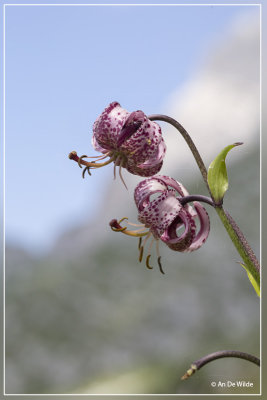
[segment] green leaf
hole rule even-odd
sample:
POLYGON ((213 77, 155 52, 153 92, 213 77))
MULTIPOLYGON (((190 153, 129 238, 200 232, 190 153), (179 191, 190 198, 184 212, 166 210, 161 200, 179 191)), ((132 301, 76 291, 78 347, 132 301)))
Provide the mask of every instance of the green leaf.
POLYGON ((258 296, 260 297, 260 288, 258 284, 253 277, 246 266, 246 265, 240 262, 238 262, 246 271, 249 279, 258 296))
POLYGON ((232 148, 242 144, 244 144, 240 142, 228 146, 223 149, 219 154, 212 162, 209 167, 208 172, 208 182, 212 196, 216 202, 220 203, 223 199, 224 195, 228 188, 228 179, 226 166, 225 159, 228 153, 232 148))

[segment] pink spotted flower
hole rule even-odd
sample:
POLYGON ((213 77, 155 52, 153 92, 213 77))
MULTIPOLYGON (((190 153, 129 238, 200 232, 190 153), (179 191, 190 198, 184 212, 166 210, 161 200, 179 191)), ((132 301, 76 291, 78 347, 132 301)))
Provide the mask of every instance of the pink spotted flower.
POLYGON ((94 158, 98 161, 101 161, 107 158, 105 162, 86 162, 82 159, 88 156, 78 157, 76 152, 70 153, 69 157, 86 166, 87 170, 101 167, 110 163, 114 162, 114 177, 115 175, 116 167, 119 167, 119 173, 121 177, 121 169, 126 168, 130 173, 144 177, 151 176, 159 172, 161 168, 166 150, 166 146, 162 136, 161 129, 157 123, 150 121, 142 111, 136 111, 131 113, 122 108, 118 102, 112 102, 97 119, 93 126, 92 146, 104 155, 94 158))
MULTIPOLYGON (((154 176, 139 183, 135 190, 134 197, 138 212, 138 219, 141 223, 138 230, 129 230, 125 227, 123 228, 120 224, 124 218, 120 221, 112 220, 110 224, 112 229, 116 231, 120 231, 131 236, 135 236, 141 238, 139 245, 139 259, 141 262, 143 255, 144 247, 150 239, 146 264, 150 269, 149 260, 153 243, 156 243, 156 248, 159 265, 162 273, 158 244, 159 240, 165 243, 170 249, 181 252, 191 252, 200 248, 206 240, 208 236, 210 228, 209 217, 204 207, 197 201, 193 201, 193 207, 186 202, 190 197, 187 191, 181 183, 167 176, 154 176), (198 230, 196 223, 198 219, 199 225, 198 230), (143 243, 141 243, 142 238, 145 238, 143 243)), ((202 196, 194 196, 200 198, 202 196)))

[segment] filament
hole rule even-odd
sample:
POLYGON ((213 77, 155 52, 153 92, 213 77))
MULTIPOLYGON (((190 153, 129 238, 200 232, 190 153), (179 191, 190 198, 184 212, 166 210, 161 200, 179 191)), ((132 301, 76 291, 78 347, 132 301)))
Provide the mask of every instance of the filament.
POLYGON ((128 188, 122 176, 122 167, 123 161, 122 159, 121 164, 119 168, 119 175, 121 179, 122 182, 127 190, 128 190, 128 188))
POLYGON ((139 262, 143 262, 142 261, 143 256, 144 248, 143 246, 140 246, 139 253, 139 262))
POLYGON ((120 165, 121 159, 121 157, 119 156, 117 156, 114 162, 114 168, 113 172, 114 176, 114 179, 116 179, 116 167, 120 165))

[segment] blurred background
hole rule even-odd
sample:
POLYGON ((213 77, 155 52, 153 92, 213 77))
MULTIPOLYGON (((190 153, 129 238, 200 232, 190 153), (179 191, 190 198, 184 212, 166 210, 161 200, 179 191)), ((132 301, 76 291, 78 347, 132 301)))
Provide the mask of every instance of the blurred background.
MULTIPOLYGON (((128 192, 119 180, 113 181, 113 166, 97 170, 83 180, 78 166, 68 159, 69 152, 75 150, 80 154, 96 155, 91 144, 92 124, 109 102, 116 100, 130 112, 141 108, 146 114, 161 113, 175 117, 190 133, 207 166, 224 146, 241 141, 244 145, 232 150, 227 159, 229 186, 224 205, 235 219, 258 256, 260 252, 260 13, 259 6, 46 6, 7 6, 5 11, 6 65, 6 270, 6 393, 74 393, 158 393, 180 394, 223 393, 258 393, 260 388, 259 368, 242 360, 225 359, 206 366, 187 382, 179 380, 193 361, 214 350, 233 349, 260 355, 260 314, 259 301, 241 266, 237 263, 240 259, 215 212, 210 208, 211 232, 207 243, 197 252, 182 255, 160 245, 164 277, 156 267, 151 271, 138 262, 137 240, 111 232, 108 224, 111 219, 127 216, 136 223, 137 214, 133 198, 134 186, 141 180, 123 171, 128 192), (253 388, 211 388, 211 381, 245 380, 253 383, 253 388)), ((181 181, 191 193, 208 194, 191 153, 176 130, 161 122, 168 149, 162 173, 181 181)))

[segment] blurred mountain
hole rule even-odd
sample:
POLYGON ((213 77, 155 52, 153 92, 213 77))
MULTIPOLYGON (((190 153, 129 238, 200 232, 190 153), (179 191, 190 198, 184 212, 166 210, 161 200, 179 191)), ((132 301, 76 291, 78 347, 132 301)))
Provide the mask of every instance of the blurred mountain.
MULTIPOLYGON (((254 132, 259 129, 260 122, 260 26, 258 14, 244 13, 241 17, 234 21, 227 31, 221 33, 221 37, 215 36, 213 52, 210 47, 203 57, 203 61, 189 82, 185 82, 184 86, 176 89, 165 104, 166 112, 181 123, 192 136, 197 147, 204 159, 206 165, 214 158, 214 154, 227 145, 236 142, 243 142, 248 146, 253 145, 255 139, 254 132)), ((180 138, 180 147, 182 151, 177 151, 178 140, 173 133, 174 129, 166 125, 165 129, 166 135, 170 137, 168 155, 165 165, 170 174, 179 161, 183 167, 191 170, 194 166, 190 153, 184 149, 183 142, 180 138), (176 158, 176 165, 173 162, 176 158)))

